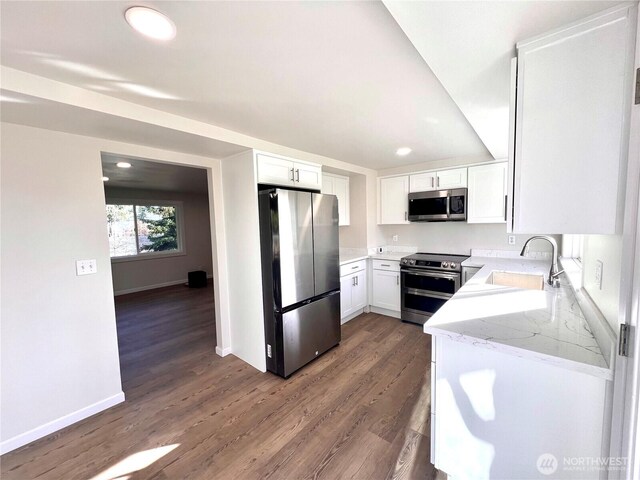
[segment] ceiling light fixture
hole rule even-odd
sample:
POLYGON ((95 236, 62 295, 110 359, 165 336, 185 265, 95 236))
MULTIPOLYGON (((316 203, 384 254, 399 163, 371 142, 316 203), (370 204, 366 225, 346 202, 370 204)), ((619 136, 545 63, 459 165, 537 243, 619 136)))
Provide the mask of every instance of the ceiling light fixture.
POLYGON ((105 176, 102 177, 103 182, 105 182, 109 181, 109 177, 105 176))
POLYGON ((412 149, 407 147, 401 147, 403 148, 399 148, 396 152, 396 155, 401 156, 405 156, 412 152, 412 149))
POLYGON ((167 41, 173 39, 176 34, 176 28, 174 23, 165 15, 153 9, 146 7, 136 6, 130 8, 125 11, 125 18, 128 24, 137 31, 142 34, 156 40, 167 41))
POLYGON ((126 169, 131 167, 131 164, 127 162, 119 162, 115 165, 120 168, 124 168, 126 169))

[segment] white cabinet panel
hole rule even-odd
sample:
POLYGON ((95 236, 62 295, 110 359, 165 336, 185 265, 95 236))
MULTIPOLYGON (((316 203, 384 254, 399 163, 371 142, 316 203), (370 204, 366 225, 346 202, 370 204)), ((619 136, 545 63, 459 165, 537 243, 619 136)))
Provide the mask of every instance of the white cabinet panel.
POLYGON ((339 220, 339 226, 345 226, 350 225, 350 210, 349 177, 340 176, 331 174, 323 173, 322 178, 322 193, 337 195, 338 200, 339 220))
POLYGON ((377 307, 395 311, 400 311, 400 272, 383 270, 373 270, 372 275, 372 282, 373 286, 372 297, 372 305, 377 307))
POLYGON ((408 212, 408 201, 409 179, 408 175, 395 177, 379 178, 379 224, 404 224, 409 223, 407 218, 408 212))
POLYGON ((468 172, 468 223, 506 223, 506 204, 507 164, 504 162, 487 165, 469 167, 468 172))
POLYGON ((314 165, 297 162, 293 164, 295 179, 294 184, 299 187, 308 189, 321 190, 322 184, 322 174, 320 165, 314 165))
POLYGON ((438 189, 463 188, 467 186, 467 168, 459 168, 455 169, 440 171, 437 172, 436 185, 437 190, 438 189))
POLYGON ((410 192, 418 192, 434 190, 436 187, 436 172, 428 172, 424 173, 414 174, 410 175, 410 192))
POLYGON ((364 260, 341 265, 341 273, 354 271, 345 275, 341 276, 340 280, 341 296, 341 317, 342 319, 367 306, 367 285, 366 260, 364 260))
POLYGON ((626 4, 529 41, 518 43, 518 50, 515 135, 514 214, 513 231, 519 233, 541 233, 614 234, 620 226, 622 218, 621 199, 623 195, 628 135, 626 123, 631 103, 633 72, 630 54, 633 50, 632 39, 635 8, 626 4))
POLYGON ((262 154, 257 154, 258 164, 258 183, 273 184, 291 184, 293 180, 294 171, 292 162, 288 160, 276 157, 267 156, 262 154))

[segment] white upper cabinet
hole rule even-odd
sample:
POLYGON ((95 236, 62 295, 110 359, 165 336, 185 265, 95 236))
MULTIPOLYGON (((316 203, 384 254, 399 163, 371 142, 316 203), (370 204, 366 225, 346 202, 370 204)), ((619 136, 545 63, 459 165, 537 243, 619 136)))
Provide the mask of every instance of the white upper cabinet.
POLYGON ((513 173, 513 231, 517 233, 558 233, 611 234, 618 232, 621 226, 629 132, 628 117, 630 112, 633 75, 633 39, 636 10, 635 5, 625 4, 517 45, 517 85, 515 103, 515 145, 510 158, 510 169, 513 173))
POLYGON ((418 192, 442 189, 461 188, 467 187, 467 167, 440 171, 418 173, 410 175, 410 192, 418 192))
POLYGON ((507 179, 507 162, 501 162, 492 164, 468 167, 468 212, 467 223, 506 223, 507 179))
POLYGON ((257 160, 258 183, 275 185, 292 186, 308 189, 316 190, 320 190, 322 185, 322 178, 321 165, 291 160, 291 159, 258 153, 257 160))
POLYGON ((408 204, 409 182, 409 176, 403 176, 379 178, 378 191, 379 192, 378 199, 379 203, 378 208, 379 212, 378 221, 379 224, 404 224, 408 223, 408 204))
POLYGON ((349 181, 349 177, 325 173, 322 173, 322 193, 337 195, 338 200, 339 222, 340 227, 350 225, 350 204, 349 181))

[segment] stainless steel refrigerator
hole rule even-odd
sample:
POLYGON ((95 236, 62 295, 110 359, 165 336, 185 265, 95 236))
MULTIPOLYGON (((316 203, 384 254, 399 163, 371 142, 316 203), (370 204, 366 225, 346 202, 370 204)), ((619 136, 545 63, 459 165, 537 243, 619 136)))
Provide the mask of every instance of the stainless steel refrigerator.
POLYGON ((259 192, 259 203, 265 331, 267 370, 286 378, 303 366, 339 343, 341 339, 340 316, 340 294, 337 197, 330 195, 283 189, 271 188, 259 192))

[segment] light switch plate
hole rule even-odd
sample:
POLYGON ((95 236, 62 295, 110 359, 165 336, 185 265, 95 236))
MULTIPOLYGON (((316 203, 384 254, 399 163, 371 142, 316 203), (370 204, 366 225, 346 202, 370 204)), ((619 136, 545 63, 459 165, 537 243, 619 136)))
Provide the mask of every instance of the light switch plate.
POLYGON ((76 272, 77 276, 93 274, 97 273, 97 261, 94 259, 89 259, 87 260, 80 260, 76 261, 76 272))
POLYGON ((392 242, 397 242, 399 238, 398 235, 393 235, 392 240, 394 241, 392 242))
POLYGON ((596 261, 595 278, 595 282, 597 286, 600 291, 602 288, 602 280, 603 266, 603 262, 599 260, 596 261))
POLYGON ((516 243, 516 239, 515 235, 509 235, 508 238, 508 244, 511 245, 515 245, 516 243))

